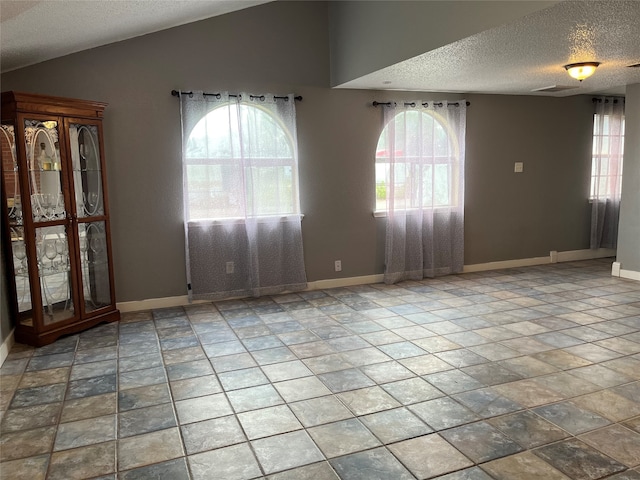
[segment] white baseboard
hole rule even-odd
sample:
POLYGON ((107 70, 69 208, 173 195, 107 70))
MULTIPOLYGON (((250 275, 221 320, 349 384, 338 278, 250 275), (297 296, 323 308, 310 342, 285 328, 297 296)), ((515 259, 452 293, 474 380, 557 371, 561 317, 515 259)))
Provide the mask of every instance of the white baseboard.
MULTIPOLYGON (((118 302, 117 307, 122 313, 181 306, 202 303, 209 303, 211 300, 195 300, 190 303, 187 295, 152 299, 147 299, 139 301, 118 302)), ((343 278, 321 280, 309 282, 306 291, 310 291, 331 288, 378 283, 383 282, 383 274, 373 275, 343 278)))
POLYGON ((564 251, 560 252, 556 251, 551 251, 549 256, 509 260, 468 265, 464 265, 463 273, 467 273, 520 267, 540 265, 559 262, 565 262, 585 260, 600 258, 613 257, 617 254, 615 249, 581 249, 583 250, 564 251))
POLYGON ((616 249, 611 249, 602 248, 598 249, 587 249, 570 251, 558 252, 558 262, 564 262, 585 260, 601 258, 612 257, 616 257, 616 249))
POLYGON ((631 270, 626 270, 621 268, 621 263, 616 261, 617 262, 613 262, 611 274, 613 277, 617 277, 640 281, 640 272, 631 270))
MULTIPOLYGON (((148 299, 137 301, 121 302, 117 302, 116 306, 122 313, 149 310, 154 309, 190 305, 188 294, 180 296, 168 297, 148 299)), ((194 300, 191 304, 204 303, 208 303, 208 301, 194 300)))
POLYGON ((15 329, 12 329, 11 331, 0 347, 0 366, 2 366, 10 351, 15 342, 14 335, 15 329))
POLYGON ((534 257, 532 258, 518 259, 483 263, 479 264, 465 265, 463 268, 463 273, 468 273, 484 271, 514 268, 547 264, 551 263, 550 257, 534 257))
MULTIPOLYGON (((600 249, 596 250, 586 249, 573 251, 557 252, 550 252, 550 256, 510 260, 468 265, 463 266, 463 273, 467 273, 547 264, 552 263, 552 259, 561 262, 583 260, 615 256, 616 251, 609 249, 600 249)), ((122 313, 154 309, 190 305, 188 295, 116 303, 118 308, 122 313)), ((383 273, 363 276, 330 279, 326 279, 309 282, 306 291, 310 291, 341 287, 379 283, 383 282, 383 273)), ((208 300, 196 300, 191 303, 208 303, 208 300)), ((633 274, 640 274, 636 272, 629 272, 633 274)))
POLYGON ((344 287, 349 286, 371 284, 383 282, 384 274, 375 274, 373 275, 350 277, 344 278, 328 279, 309 282, 308 283, 307 291, 320 290, 330 288, 344 287))
POLYGON ((636 271, 622 269, 621 268, 619 277, 633 280, 640 281, 640 272, 636 271))

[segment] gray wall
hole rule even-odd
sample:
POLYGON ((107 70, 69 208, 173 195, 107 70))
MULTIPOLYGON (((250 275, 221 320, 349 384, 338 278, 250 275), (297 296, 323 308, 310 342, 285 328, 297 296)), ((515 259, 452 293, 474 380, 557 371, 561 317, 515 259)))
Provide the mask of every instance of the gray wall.
POLYGON ((626 87, 625 118, 625 137, 624 170, 622 188, 622 194, 617 259, 623 269, 640 273, 640 84, 635 84, 626 87))
POLYGON ((468 115, 465 230, 465 264, 549 255, 550 250, 563 251, 589 248, 590 214, 589 204, 590 160, 593 106, 590 96, 577 96, 562 98, 468 95, 472 103, 468 115), (516 160, 524 163, 524 172, 513 173, 516 160))
POLYGON ((481 2, 471 1, 366 1, 338 1, 330 3, 331 77, 331 86, 339 85, 386 67, 497 26, 504 24, 541 9, 554 5, 559 1, 485 1, 481 2))
MULTIPOLYGON (((329 88, 328 7, 324 2, 276 2, 65 57, 2 75, 2 89, 24 91, 98 100, 110 103, 105 113, 105 139, 112 224, 117 301, 121 302, 186 294, 185 280, 178 100, 170 95, 171 88, 290 93, 304 95, 298 106, 301 198, 306 269, 309 281, 382 273, 385 219, 374 219, 374 153, 381 126, 381 111, 371 106, 372 100, 462 98, 451 94, 333 90, 329 88), (332 262, 341 258, 344 271, 335 274, 332 262)), ((589 212, 587 200, 592 103, 590 97, 553 98, 469 95, 466 185, 466 264, 548 255, 548 251, 588 248, 589 212), (525 173, 513 174, 514 161, 525 161, 525 173)))

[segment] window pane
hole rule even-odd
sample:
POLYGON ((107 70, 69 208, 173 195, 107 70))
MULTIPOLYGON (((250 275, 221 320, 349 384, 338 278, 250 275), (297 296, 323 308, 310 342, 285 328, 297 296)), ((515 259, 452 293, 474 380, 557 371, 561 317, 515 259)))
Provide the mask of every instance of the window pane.
POLYGON ((435 135, 434 150, 436 156, 447 156, 449 147, 448 143, 449 141, 448 137, 443 127, 438 123, 435 129, 435 135))
POLYGON ((428 158, 433 157, 434 153, 434 122, 433 117, 422 114, 423 119, 422 124, 422 143, 423 155, 428 158))
POLYGON ((426 165, 423 172, 423 186, 422 205, 427 206, 431 206, 433 197, 433 166, 429 165, 426 165))
POLYGON ((231 132, 229 120, 230 111, 229 107, 222 107, 212 111, 203 118, 194 128, 191 133, 187 142, 186 154, 187 158, 231 158, 233 151, 231 141, 232 138, 237 139, 237 132, 231 132))
POLYGON ((240 110, 241 111, 242 139, 245 157, 252 158, 270 157, 273 158, 288 158, 292 157, 292 153, 288 140, 284 131, 269 114, 258 108, 241 105, 240 110))
POLYGON ((421 130, 420 128, 421 114, 415 111, 410 111, 405 114, 406 126, 406 136, 405 155, 408 156, 416 157, 421 155, 421 130))
POLYGON ((450 184, 449 165, 437 164, 439 165, 435 165, 434 186, 434 204, 438 206, 450 205, 450 190, 451 186, 450 184))
POLYGON ((187 165, 189 220, 208 219, 226 217, 237 217, 243 215, 242 200, 242 178, 239 167, 231 165, 187 165))
POLYGON ((590 195, 592 199, 596 198, 601 200, 615 198, 619 198, 622 170, 624 143, 624 118, 620 119, 615 116, 595 114, 594 119, 594 132, 592 148, 593 155, 591 176, 590 195))
POLYGON ((412 163, 410 170, 410 176, 408 180, 410 191, 410 195, 411 207, 415 208, 420 206, 423 200, 422 193, 422 185, 421 181, 422 175, 421 176, 422 169, 421 165, 417 163, 412 163))
POLYGON ((399 113, 384 129, 379 138, 376 151, 375 186, 376 211, 386 211, 386 200, 392 193, 394 201, 394 208, 412 208, 450 205, 452 201, 451 189, 452 175, 451 165, 455 160, 451 155, 450 140, 444 127, 430 114, 417 110, 399 113), (391 185, 390 164, 393 159, 394 165, 393 185, 391 185))
POLYGON ((607 185, 608 179, 607 177, 603 177, 601 176, 598 181, 598 195, 599 197, 606 196, 607 192, 607 185))
POLYGON ((191 160, 186 167, 188 195, 189 220, 243 217, 246 213, 250 215, 285 214, 298 213, 297 189, 292 141, 280 123, 267 111, 252 106, 231 104, 217 108, 208 113, 193 129, 187 142, 186 158, 191 160))
POLYGON ((282 214, 295 212, 293 181, 293 169, 290 167, 253 167, 248 177, 249 181, 247 186, 248 192, 248 197, 249 211, 256 215, 282 214))

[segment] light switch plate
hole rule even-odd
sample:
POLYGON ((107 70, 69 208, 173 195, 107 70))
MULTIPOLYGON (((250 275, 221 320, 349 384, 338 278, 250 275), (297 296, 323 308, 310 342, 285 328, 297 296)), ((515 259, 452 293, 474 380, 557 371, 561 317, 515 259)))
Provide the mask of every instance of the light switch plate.
POLYGON ((523 162, 515 162, 514 167, 514 172, 517 173, 522 173, 523 171, 523 162))

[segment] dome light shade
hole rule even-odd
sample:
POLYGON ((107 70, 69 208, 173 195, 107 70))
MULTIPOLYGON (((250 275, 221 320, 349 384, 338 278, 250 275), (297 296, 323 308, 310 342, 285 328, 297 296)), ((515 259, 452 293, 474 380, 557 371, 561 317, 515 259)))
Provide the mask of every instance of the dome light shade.
POLYGON ((570 76, 580 81, 591 76, 595 71, 600 64, 599 62, 582 62, 578 63, 569 64, 564 66, 570 76))

